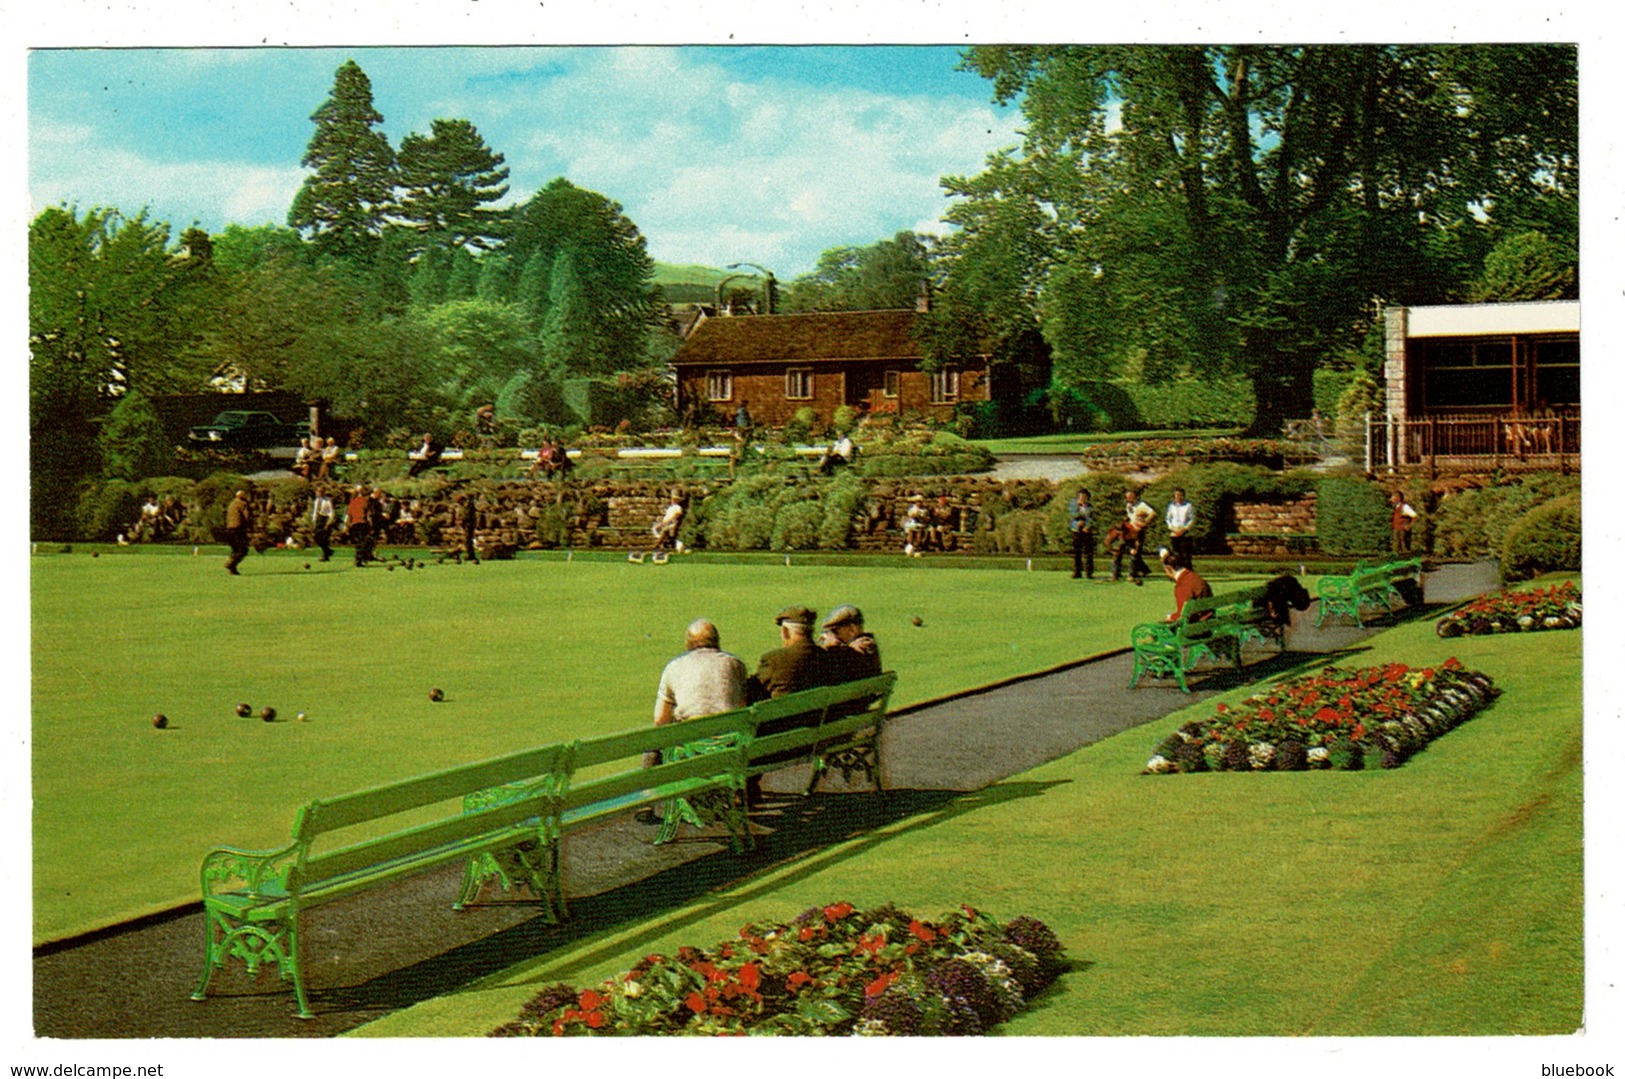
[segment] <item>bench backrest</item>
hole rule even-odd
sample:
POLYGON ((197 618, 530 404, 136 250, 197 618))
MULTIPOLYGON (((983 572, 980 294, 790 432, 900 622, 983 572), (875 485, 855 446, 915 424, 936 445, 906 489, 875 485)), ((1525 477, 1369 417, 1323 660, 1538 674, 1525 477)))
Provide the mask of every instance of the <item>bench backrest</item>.
POLYGON ((583 809, 600 803, 617 802, 644 791, 654 790, 687 780, 723 777, 744 767, 739 748, 747 741, 750 729, 748 708, 666 725, 643 728, 578 741, 569 746, 568 782, 559 802, 561 813, 580 814, 583 809), (710 739, 718 740, 717 752, 674 759, 673 749, 710 739), (644 753, 661 752, 661 764, 643 767, 644 753))
POLYGON ((326 879, 514 825, 543 813, 556 796, 568 754, 565 745, 551 745, 447 769, 336 797, 314 800, 299 811, 293 837, 302 850, 295 877, 305 880, 326 879), (501 804, 466 813, 461 800, 470 792, 522 782, 530 785, 501 804), (332 850, 314 852, 323 837, 370 824, 382 826, 370 835, 332 850), (383 822, 406 813, 412 816, 393 828, 383 822))
POLYGON ((896 680, 896 672, 884 672, 880 675, 830 686, 817 687, 758 702, 750 708, 754 738, 750 746, 752 756, 775 754, 803 748, 810 749, 821 741, 854 733, 883 722, 896 680))

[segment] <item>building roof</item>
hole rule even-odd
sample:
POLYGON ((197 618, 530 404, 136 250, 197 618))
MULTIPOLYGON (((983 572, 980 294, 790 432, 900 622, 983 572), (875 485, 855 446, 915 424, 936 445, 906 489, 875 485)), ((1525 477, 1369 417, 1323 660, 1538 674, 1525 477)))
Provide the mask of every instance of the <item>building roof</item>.
POLYGON ((912 337, 922 315, 911 308, 849 312, 831 312, 708 318, 695 327, 672 361, 674 365, 774 362, 811 363, 862 360, 917 361, 921 356, 920 344, 912 337))
POLYGON ((1406 337, 1479 336, 1520 333, 1578 333, 1580 328, 1579 301, 1528 301, 1521 302, 1418 306, 1406 308, 1406 337))

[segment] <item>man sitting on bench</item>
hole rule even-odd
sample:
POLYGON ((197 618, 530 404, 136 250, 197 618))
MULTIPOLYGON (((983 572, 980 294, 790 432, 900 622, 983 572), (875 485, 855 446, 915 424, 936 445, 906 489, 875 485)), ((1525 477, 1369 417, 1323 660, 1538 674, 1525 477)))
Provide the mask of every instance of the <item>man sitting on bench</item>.
MULTIPOLYGON (((1165 621, 1176 624, 1180 619, 1186 604, 1193 599, 1211 598, 1214 594, 1209 584, 1191 567, 1188 557, 1182 553, 1163 548, 1160 553, 1161 560, 1165 574, 1174 582, 1175 608, 1165 621)), ((1209 617, 1211 612, 1205 612, 1201 617, 1209 617)))
POLYGON ((432 433, 425 433, 420 447, 409 455, 412 461, 408 474, 408 478, 413 478, 425 471, 436 466, 440 463, 443 449, 433 437, 432 433))

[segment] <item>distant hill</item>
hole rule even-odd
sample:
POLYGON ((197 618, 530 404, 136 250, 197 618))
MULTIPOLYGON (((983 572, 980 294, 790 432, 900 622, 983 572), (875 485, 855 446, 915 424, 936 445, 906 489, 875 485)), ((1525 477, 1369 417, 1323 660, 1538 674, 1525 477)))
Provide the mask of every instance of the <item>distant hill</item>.
MULTIPOLYGON (((670 264, 656 261, 653 282, 661 289, 665 302, 673 304, 714 302, 716 285, 725 278, 732 276, 740 272, 696 264, 670 264)), ((750 287, 754 271, 736 281, 737 287, 750 287)))

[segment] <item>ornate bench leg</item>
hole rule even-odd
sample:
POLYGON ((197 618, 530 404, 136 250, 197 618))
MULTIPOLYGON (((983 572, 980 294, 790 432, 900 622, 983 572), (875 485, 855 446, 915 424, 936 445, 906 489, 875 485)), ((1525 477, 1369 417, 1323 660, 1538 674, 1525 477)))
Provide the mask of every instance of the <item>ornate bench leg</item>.
POLYGON ((214 912, 205 910, 205 953, 203 970, 190 999, 201 1002, 206 999, 207 990, 214 973, 224 963, 224 956, 216 939, 216 922, 217 916, 214 912))

